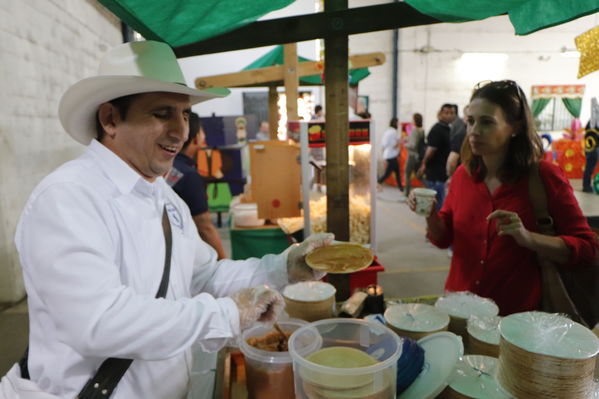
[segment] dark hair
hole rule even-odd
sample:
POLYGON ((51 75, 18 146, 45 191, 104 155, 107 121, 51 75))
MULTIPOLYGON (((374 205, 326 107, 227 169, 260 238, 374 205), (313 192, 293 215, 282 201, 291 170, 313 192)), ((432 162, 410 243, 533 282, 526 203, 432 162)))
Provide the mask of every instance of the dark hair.
MULTIPOLYGON (((127 114, 131 104, 133 100, 138 94, 134 94, 121 97, 108 101, 108 103, 112 104, 117 110, 121 119, 126 121, 127 114)), ((104 138, 105 132, 99 120, 99 113, 100 112, 96 111, 96 138, 99 142, 104 138)))
POLYGON ((414 113, 413 116, 413 120, 416 126, 416 127, 421 128, 423 124, 423 118, 421 114, 419 113, 414 113))
POLYGON ((314 109, 315 113, 317 113, 321 111, 322 111, 323 108, 322 105, 316 105, 314 109))
POLYGON ((198 114, 194 113, 196 112, 191 112, 189 115, 189 133, 188 138, 184 144, 182 148, 183 149, 184 149, 193 141, 200 131, 201 125, 198 114))
POLYGON ((452 104, 452 108, 453 108, 457 116, 458 114, 459 116, 459 109, 457 104, 452 104))
POLYGON ((441 111, 446 108, 450 108, 454 110, 455 110, 457 106, 455 104, 445 103, 441 106, 440 111, 441 111))
POLYGON ((389 126, 396 128, 397 128, 398 118, 394 117, 390 120, 389 126))
MULTIPOLYGON (((514 182, 529 172, 531 165, 539 162, 543 155, 543 144, 536 130, 532 115, 524 93, 515 81, 508 80, 491 82, 474 90, 470 102, 476 99, 484 99, 500 107, 508 124, 512 127, 515 137, 511 138, 506 156, 498 171, 498 178, 503 182, 514 182)), ((461 149, 461 158, 468 172, 478 180, 483 180, 486 175, 486 169, 481 157, 472 153, 468 140, 464 140, 461 149)))

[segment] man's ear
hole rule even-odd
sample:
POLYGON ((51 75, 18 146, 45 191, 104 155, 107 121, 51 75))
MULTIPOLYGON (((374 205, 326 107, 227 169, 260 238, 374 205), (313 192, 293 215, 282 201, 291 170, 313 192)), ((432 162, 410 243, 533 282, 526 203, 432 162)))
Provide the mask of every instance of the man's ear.
POLYGON ((101 104, 98 111, 98 117, 100 124, 104 130, 107 136, 114 138, 116 134, 116 129, 117 121, 120 120, 120 115, 118 115, 118 110, 110 103, 106 102, 101 104))

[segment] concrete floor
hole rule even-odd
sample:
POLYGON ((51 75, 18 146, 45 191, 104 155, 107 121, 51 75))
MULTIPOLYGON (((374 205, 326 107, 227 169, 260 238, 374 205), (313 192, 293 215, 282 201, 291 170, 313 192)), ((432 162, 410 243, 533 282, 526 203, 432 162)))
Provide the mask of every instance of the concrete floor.
MULTIPOLYGON (((427 295, 438 295, 442 293, 450 261, 446 251, 437 249, 424 240, 424 219, 412 213, 404 202, 400 202, 400 192, 395 188, 385 186, 381 192, 377 193, 377 234, 378 248, 376 252, 386 271, 378 274, 378 282, 383 287, 386 298, 409 297, 427 295)), ((19 360, 27 344, 28 334, 27 304, 23 302, 0 311, 0 376, 4 375, 14 362, 19 360)), ((223 222, 223 227, 219 229, 226 252, 230 254, 230 242, 227 224, 223 222)))

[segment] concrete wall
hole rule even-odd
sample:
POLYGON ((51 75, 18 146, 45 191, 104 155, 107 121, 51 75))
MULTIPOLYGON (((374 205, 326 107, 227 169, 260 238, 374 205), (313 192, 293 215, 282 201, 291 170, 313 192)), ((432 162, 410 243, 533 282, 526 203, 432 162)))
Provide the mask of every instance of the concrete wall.
POLYGON ((25 295, 18 258, 13 240, 17 222, 26 200, 34 187, 44 176, 61 164, 81 153, 83 148, 63 132, 57 117, 58 100, 68 86, 81 78, 94 74, 97 68, 99 58, 108 48, 121 42, 120 23, 94 0, 21 0, 17 1, 0 1, 0 92, 3 98, 0 110, 0 231, 0 302, 16 302, 25 295))

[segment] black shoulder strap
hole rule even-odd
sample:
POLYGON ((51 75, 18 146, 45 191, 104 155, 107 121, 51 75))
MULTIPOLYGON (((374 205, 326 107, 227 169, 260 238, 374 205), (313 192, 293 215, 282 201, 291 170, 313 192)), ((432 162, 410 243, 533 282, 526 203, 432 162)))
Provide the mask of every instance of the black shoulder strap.
MULTIPOLYGON (((109 398, 123 376, 133 361, 132 359, 108 358, 102 363, 94 376, 86 384, 76 399, 86 399, 109 398)), ((156 297, 157 298, 165 297, 168 288, 170 272, 172 245, 172 235, 170 223, 165 205, 163 211, 162 222, 166 246, 165 253, 165 260, 163 273, 161 281, 156 297)))

